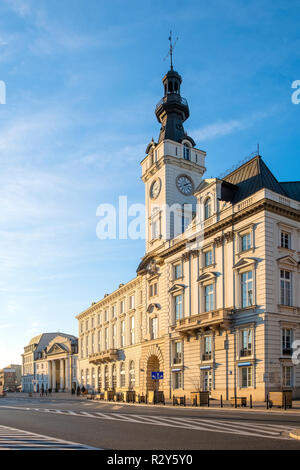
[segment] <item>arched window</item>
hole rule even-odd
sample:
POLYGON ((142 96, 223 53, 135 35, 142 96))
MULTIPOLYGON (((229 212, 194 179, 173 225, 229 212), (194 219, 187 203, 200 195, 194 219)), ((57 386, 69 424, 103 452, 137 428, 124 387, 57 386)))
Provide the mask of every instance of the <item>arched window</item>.
POLYGON ((122 362, 120 368, 120 387, 125 387, 125 364, 126 363, 122 362))
POLYGON ((115 390, 117 386, 117 379, 116 370, 116 366, 117 365, 113 364, 112 369, 112 386, 113 390, 115 390))
POLYGON ((134 361, 130 361, 129 366, 129 389, 134 389, 135 383, 135 368, 134 361))
POLYGON ((104 372, 104 389, 107 390, 108 390, 109 386, 109 378, 108 367, 106 364, 104 372))
POLYGON ((186 160, 190 160, 190 147, 189 145, 185 143, 183 149, 183 158, 186 160))
POLYGON ((211 199, 209 198, 207 198, 204 204, 204 216, 205 220, 209 218, 211 216, 212 210, 211 203, 211 199))

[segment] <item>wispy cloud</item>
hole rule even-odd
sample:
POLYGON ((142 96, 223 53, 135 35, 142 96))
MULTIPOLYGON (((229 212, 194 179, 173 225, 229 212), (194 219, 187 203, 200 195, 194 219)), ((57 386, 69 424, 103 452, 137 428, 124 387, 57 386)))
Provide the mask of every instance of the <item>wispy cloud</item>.
POLYGON ((253 126, 257 122, 261 120, 270 116, 274 110, 263 112, 258 112, 242 118, 238 119, 234 119, 227 121, 218 121, 215 123, 207 125, 193 131, 192 132, 193 137, 199 141, 205 141, 229 135, 240 131, 245 130, 253 126))

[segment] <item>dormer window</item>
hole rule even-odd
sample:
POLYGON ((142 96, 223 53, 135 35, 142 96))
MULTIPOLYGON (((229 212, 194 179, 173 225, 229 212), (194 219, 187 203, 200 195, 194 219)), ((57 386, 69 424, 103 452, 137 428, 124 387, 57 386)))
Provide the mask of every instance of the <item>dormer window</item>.
POLYGON ((183 158, 186 160, 190 160, 190 149, 189 145, 185 143, 183 149, 183 158))
POLYGON ((211 199, 209 198, 207 198, 204 204, 204 218, 205 220, 209 218, 210 217, 212 212, 211 205, 211 199))

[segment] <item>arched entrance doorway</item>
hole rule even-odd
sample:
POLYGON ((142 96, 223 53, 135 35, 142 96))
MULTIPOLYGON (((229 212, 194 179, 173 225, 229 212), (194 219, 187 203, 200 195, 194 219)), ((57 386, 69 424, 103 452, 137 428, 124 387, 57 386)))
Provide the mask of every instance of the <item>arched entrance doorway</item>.
POLYGON ((158 357, 156 355, 152 355, 148 358, 147 365, 147 377, 146 388, 147 392, 152 391, 159 390, 159 380, 153 380, 152 377, 152 372, 158 372, 160 369, 160 365, 158 357))

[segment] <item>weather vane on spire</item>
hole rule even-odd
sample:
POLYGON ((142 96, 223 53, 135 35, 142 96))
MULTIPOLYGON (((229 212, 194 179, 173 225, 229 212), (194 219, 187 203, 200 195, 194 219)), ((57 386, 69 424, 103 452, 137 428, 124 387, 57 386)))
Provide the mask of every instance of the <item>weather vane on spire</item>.
POLYGON ((170 34, 168 39, 170 42, 170 47, 169 51, 167 55, 164 59, 165 61, 170 55, 171 70, 173 70, 173 52, 175 47, 178 40, 178 36, 176 39, 174 43, 172 43, 172 31, 170 31, 170 34))

